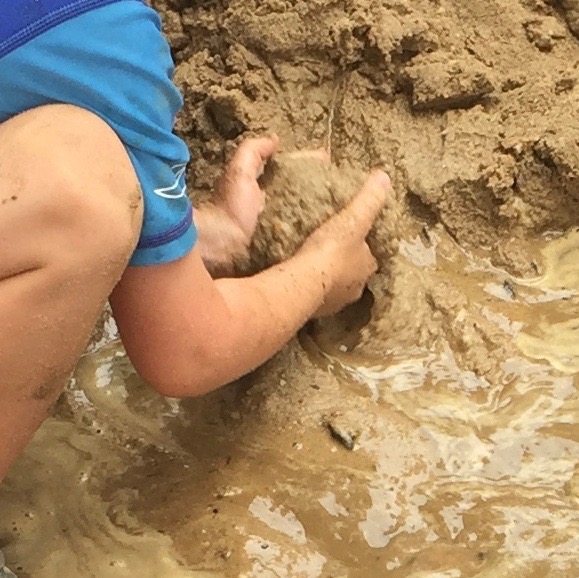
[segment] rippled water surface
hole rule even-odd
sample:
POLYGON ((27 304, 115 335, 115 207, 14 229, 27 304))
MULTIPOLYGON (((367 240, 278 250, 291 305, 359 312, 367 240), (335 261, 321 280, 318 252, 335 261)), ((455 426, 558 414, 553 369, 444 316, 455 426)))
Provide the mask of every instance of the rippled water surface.
POLYGON ((349 352, 346 333, 326 328, 303 334, 282 355, 252 377, 202 399, 180 402, 162 399, 137 378, 117 341, 105 339, 82 359, 69 391, 0 490, 0 544, 22 577, 190 577, 197 576, 370 578, 579 577, 579 474, 578 379, 579 235, 572 234, 551 240, 544 249, 545 275, 533 280, 517 280, 473 258, 446 263, 425 247, 408 244, 407 256, 418 268, 438 259, 440 267, 459 268, 473 307, 495 324, 514 346, 513 354, 497 361, 494 370, 482 376, 463 368, 452 347, 389 349, 378 360, 349 352))

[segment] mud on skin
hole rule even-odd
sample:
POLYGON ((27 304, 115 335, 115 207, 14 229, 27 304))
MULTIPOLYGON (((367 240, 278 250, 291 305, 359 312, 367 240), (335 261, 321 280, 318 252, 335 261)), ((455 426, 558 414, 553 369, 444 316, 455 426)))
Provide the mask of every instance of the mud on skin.
POLYGON ((240 271, 250 272, 293 254, 309 231, 341 207, 368 170, 378 166, 390 171, 395 188, 394 207, 381 215, 369 238, 381 266, 362 302, 334 318, 310 324, 285 350, 253 375, 205 398, 181 403, 160 398, 138 379, 105 322, 61 403, 0 492, 0 546, 22 577, 101 576, 122 577, 154 568, 154 576, 420 578, 432 575, 471 578, 573 578, 579 574, 579 448, 577 395, 579 358, 574 320, 579 316, 579 277, 574 273, 579 240, 576 234, 579 179, 578 3, 574 0, 396 0, 392 2, 312 0, 152 1, 162 14, 177 62, 176 78, 187 104, 177 126, 191 148, 190 186, 195 199, 206 198, 228 155, 245 135, 276 131, 286 152, 323 146, 331 156, 333 167, 279 157, 263 177, 268 201, 248 263, 239 263, 240 271))

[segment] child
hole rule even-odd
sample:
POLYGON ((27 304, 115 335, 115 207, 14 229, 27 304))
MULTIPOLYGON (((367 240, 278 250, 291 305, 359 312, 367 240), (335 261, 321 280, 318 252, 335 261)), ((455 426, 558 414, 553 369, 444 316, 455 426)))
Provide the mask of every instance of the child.
POLYGON ((171 132, 182 101, 172 82, 173 65, 157 14, 140 0, 2 0, 0 26, 0 384, 0 480, 46 416, 82 352, 105 302, 110 300, 126 350, 139 373, 160 393, 177 398, 203 394, 248 373, 276 353, 310 317, 331 314, 359 297, 376 264, 364 240, 376 216, 388 199, 389 178, 377 170, 347 207, 316 231, 290 260, 246 279, 213 279, 208 270, 221 268, 233 254, 247 250, 265 199, 256 181, 263 164, 276 151, 277 138, 250 139, 242 143, 227 170, 214 204, 192 211, 183 179, 189 157, 185 143, 171 132))

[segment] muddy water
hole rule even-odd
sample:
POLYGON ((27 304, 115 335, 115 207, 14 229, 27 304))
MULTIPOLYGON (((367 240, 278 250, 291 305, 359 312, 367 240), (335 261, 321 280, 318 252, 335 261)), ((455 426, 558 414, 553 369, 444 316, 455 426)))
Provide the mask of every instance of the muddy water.
POLYGON ((372 297, 332 322, 310 327, 277 358, 253 376, 202 399, 182 402, 157 397, 135 374, 113 332, 82 359, 69 390, 0 491, 0 543, 21 577, 222 577, 354 578, 579 577, 579 402, 577 397, 579 276, 575 267, 579 253, 579 233, 543 240, 543 276, 520 280, 457 248, 448 238, 427 247, 418 237, 401 243, 401 258, 417 269, 434 267, 467 295, 472 311, 492 322, 515 347, 483 376, 462 368, 459 352, 450 346, 390 348, 372 359, 354 347, 361 322, 368 320, 372 297))

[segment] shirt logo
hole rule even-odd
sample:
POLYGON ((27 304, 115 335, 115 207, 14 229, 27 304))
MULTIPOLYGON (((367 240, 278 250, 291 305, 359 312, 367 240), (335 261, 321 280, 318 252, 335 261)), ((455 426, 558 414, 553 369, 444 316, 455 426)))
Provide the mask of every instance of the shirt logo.
POLYGON ((176 199, 184 197, 186 194, 186 185, 184 181, 184 176, 186 171, 187 163, 181 163, 172 166, 171 168, 175 175, 175 182, 171 185, 172 186, 154 189, 154 193, 161 197, 168 199, 176 199))

